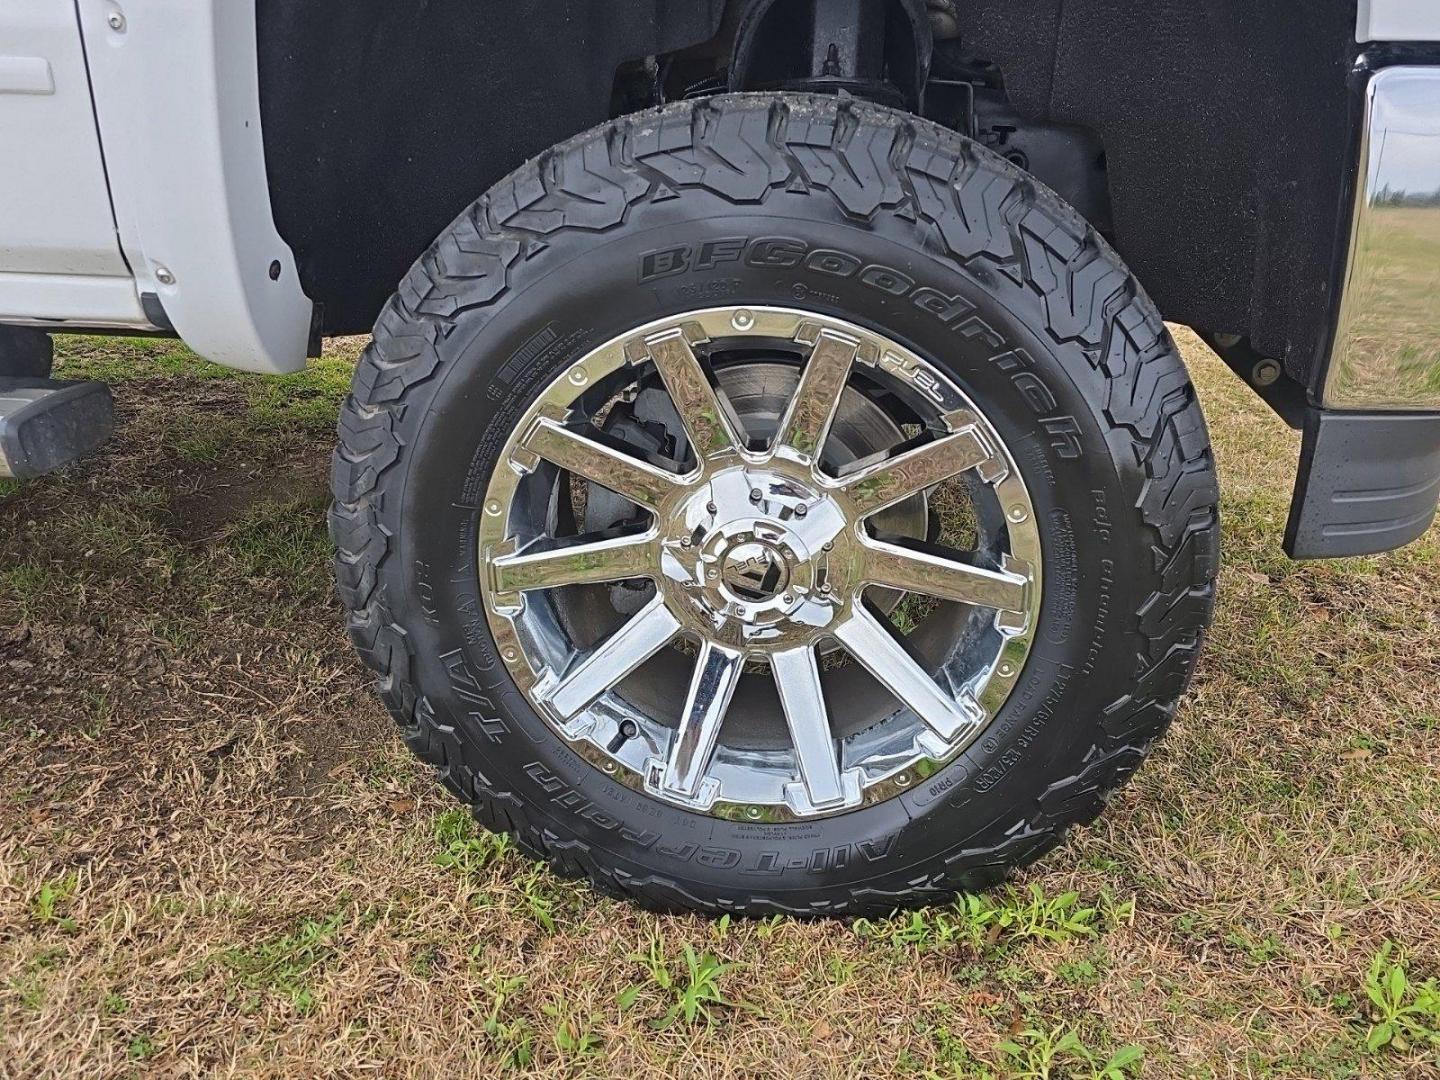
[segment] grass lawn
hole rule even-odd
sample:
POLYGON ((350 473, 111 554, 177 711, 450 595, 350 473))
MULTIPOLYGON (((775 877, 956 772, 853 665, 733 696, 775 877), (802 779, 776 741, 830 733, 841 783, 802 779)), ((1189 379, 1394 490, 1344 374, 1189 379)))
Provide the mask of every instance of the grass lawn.
POLYGON ((73 338, 62 345, 62 374, 113 380, 122 426, 109 451, 60 476, 0 491, 0 1075, 496 1076, 513 1069, 546 1076, 841 1077, 1436 1077, 1440 1059, 1440 919, 1440 528, 1402 553, 1333 563, 1290 564, 1279 550, 1299 442, 1187 332, 1179 331, 1209 414, 1223 478, 1225 545, 1219 612, 1205 661, 1171 735, 1102 819, 1007 888, 942 909, 880 922, 712 921, 652 916, 557 879, 474 827, 402 749, 347 642, 330 582, 323 514, 333 422, 359 342, 340 342, 304 375, 269 381, 204 365, 171 344, 73 338))

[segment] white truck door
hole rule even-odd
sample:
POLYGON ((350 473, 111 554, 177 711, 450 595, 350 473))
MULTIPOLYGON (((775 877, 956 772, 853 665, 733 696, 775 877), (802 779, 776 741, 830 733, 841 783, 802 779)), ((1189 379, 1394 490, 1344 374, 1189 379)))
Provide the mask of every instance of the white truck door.
POLYGON ((129 277, 129 269, 121 253, 100 146, 77 13, 71 0, 3 0, 0 4, 0 275, 103 277, 129 277))

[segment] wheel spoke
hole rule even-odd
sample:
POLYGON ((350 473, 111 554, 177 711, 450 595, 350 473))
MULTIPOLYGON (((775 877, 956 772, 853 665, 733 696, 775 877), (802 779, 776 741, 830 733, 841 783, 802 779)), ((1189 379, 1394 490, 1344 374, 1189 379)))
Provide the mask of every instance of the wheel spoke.
POLYGON ((695 354, 683 330, 673 329, 646 339, 646 346, 674 403, 700 461, 734 450, 741 444, 729 411, 695 354))
POLYGON ((1020 613, 1026 612, 1029 581, 1024 575, 988 570, 927 550, 871 540, 866 546, 867 565, 866 576, 867 583, 987 608, 1020 613))
POLYGON ((619 536, 597 539, 581 537, 576 542, 496 556, 488 561, 494 590, 500 594, 570 585, 610 582, 639 577, 653 577, 658 571, 658 548, 652 533, 636 536, 619 536))
POLYGON ((698 795, 712 756, 720 729, 742 669, 742 653, 707 642, 702 648, 696 663, 679 729, 672 743, 662 786, 667 792, 691 799, 698 795))
POLYGON ((777 436, 777 447, 786 447, 805 460, 818 461, 859 347, 858 341, 829 330, 822 330, 806 364, 777 436))
POLYGON ((770 658, 772 669, 797 758, 800 774, 812 805, 818 808, 843 802, 845 798, 838 757, 822 692, 817 661, 813 648, 806 646, 774 653, 770 658))
POLYGON ((860 517, 871 515, 926 489, 990 460, 991 452, 973 427, 967 427, 844 477, 842 487, 860 517))
POLYGON ((927 726, 948 742, 954 740, 963 730, 980 722, 984 718, 950 697, 895 638, 865 609, 857 607, 851 617, 834 630, 835 636, 870 673, 905 705, 912 709, 927 726))
POLYGON ((663 597, 657 595, 614 634, 548 690, 540 691, 555 711, 566 719, 573 717, 592 702, 603 692, 618 683, 668 643, 680 629, 679 622, 664 605, 663 597))
POLYGON ((524 450, 605 487, 649 510, 656 510, 665 498, 682 484, 679 477, 616 448, 567 428, 553 419, 546 417, 538 421, 522 445, 524 450))

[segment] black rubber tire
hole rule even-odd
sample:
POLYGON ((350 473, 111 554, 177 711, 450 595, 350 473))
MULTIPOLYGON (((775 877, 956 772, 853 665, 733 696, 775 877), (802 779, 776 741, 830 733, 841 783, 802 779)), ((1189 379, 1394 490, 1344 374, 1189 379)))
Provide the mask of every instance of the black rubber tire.
POLYGON ((48 378, 52 375, 54 350, 51 336, 42 330, 26 327, 0 326, 0 377, 48 378))
POLYGON ((1056 845, 1070 826, 1092 820, 1167 727, 1196 660, 1212 610, 1218 553, 1217 487, 1208 436, 1191 383, 1160 316, 1114 252, 1056 195, 979 145, 914 117, 848 100, 792 95, 716 97, 614 121, 547 152, 503 180, 455 222, 414 266, 381 316, 342 413, 331 525, 351 631, 409 745, 488 828, 506 833, 558 871, 657 909, 873 915, 983 887, 1056 845), (875 806, 795 826, 730 823, 662 804, 622 787, 571 752, 529 706, 494 655, 474 564, 476 515, 497 454, 532 399, 578 355, 627 329, 669 314, 720 303, 801 306, 868 324, 948 368, 1013 448, 1043 524, 1045 590, 1039 635, 1018 687, 981 740, 923 785, 875 806))

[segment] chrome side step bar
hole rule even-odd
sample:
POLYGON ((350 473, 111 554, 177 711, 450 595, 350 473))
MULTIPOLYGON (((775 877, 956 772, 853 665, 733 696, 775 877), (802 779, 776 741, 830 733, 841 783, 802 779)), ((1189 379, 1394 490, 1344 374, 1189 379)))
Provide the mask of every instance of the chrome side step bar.
POLYGON ((0 477, 27 479, 53 472, 96 450, 114 431, 114 407, 109 387, 103 383, 0 376, 0 477))

